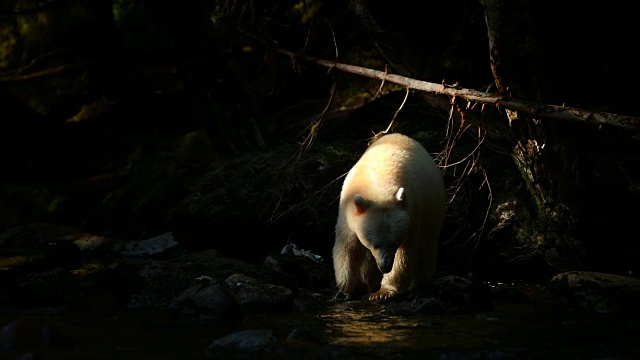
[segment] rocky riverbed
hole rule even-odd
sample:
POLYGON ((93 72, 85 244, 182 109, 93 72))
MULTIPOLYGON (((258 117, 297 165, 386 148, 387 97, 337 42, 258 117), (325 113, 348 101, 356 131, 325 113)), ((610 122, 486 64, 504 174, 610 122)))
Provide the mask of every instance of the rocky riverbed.
POLYGON ((589 272, 566 272, 540 283, 504 283, 483 281, 472 276, 441 275, 431 288, 404 295, 386 303, 372 303, 366 300, 344 301, 334 299, 333 274, 330 264, 293 244, 259 262, 226 257, 213 250, 197 252, 182 250, 170 233, 139 241, 124 241, 71 231, 59 226, 36 224, 7 230, 0 237, 3 246, 0 303, 2 359, 83 359, 310 358, 531 359, 546 358, 628 359, 640 357, 638 316, 640 292, 640 280, 627 276, 589 272))

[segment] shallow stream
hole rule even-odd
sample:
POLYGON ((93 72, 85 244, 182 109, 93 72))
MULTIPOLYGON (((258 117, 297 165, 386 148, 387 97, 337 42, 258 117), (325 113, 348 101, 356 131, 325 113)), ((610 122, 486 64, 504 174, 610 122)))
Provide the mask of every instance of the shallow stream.
POLYGON ((35 324, 46 324, 56 329, 53 337, 55 345, 65 345, 63 337, 73 339, 73 348, 44 348, 38 341, 42 328, 37 326, 32 329, 25 327, 25 332, 32 331, 33 335, 23 335, 23 340, 33 336, 32 344, 21 350, 0 352, 0 359, 214 359, 222 358, 267 359, 329 358, 442 359, 629 359, 640 358, 640 326, 630 319, 616 319, 575 313, 547 304, 520 304, 496 303, 493 310, 477 314, 462 314, 430 315, 424 314, 396 315, 388 313, 383 305, 360 301, 337 303, 322 297, 315 306, 284 313, 249 314, 238 324, 225 324, 217 321, 174 318, 165 310, 153 309, 116 309, 98 306, 90 310, 67 310, 0 314, 2 324, 25 319, 35 324), (281 346, 276 349, 251 351, 238 349, 208 351, 208 345, 217 338, 244 329, 271 329, 281 346), (292 343, 286 337, 296 328, 305 330, 312 337, 307 341, 292 343))

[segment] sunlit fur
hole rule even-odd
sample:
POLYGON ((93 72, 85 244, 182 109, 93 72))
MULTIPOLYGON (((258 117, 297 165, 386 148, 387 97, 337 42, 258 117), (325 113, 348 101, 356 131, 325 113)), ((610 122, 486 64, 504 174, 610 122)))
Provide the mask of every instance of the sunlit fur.
POLYGON ((350 299, 368 292, 370 300, 383 300, 429 282, 435 269, 438 238, 444 218, 446 203, 445 190, 440 172, 432 157, 419 143, 406 136, 398 134, 390 134, 382 137, 372 144, 349 172, 343 184, 336 227, 336 236, 333 251, 333 261, 337 288, 350 299), (389 271, 383 275, 382 270, 389 271))

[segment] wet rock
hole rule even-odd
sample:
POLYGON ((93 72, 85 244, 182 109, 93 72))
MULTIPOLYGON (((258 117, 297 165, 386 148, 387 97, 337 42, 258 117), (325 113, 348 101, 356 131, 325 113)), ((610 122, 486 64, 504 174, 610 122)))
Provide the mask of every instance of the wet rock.
POLYGON ((225 320, 238 320, 242 317, 241 310, 241 305, 237 297, 225 282, 214 280, 200 282, 191 286, 181 294, 178 297, 170 306, 170 308, 184 315, 201 315, 208 316, 225 320))
POLYGON ((128 305, 130 307, 169 307, 177 297, 185 291, 195 278, 194 273, 187 273, 162 261, 152 261, 142 265, 138 274, 141 282, 140 287, 134 292, 128 305))
POLYGON ((446 305, 448 311, 459 313, 471 313, 487 311, 494 309, 489 288, 484 284, 463 277, 452 275, 447 275, 436 280, 435 284, 439 292, 439 296, 446 305))
POLYGON ((502 286, 494 290, 492 294, 493 301, 498 302, 514 304, 528 304, 532 302, 528 295, 524 293, 521 289, 513 286, 502 286))
POLYGON ((71 277, 68 271, 63 271, 60 267, 52 270, 30 273, 15 280, 15 287, 12 287, 9 296, 13 303, 21 307, 29 306, 34 307, 69 305, 65 300, 76 295, 70 280, 71 277))
POLYGON ((426 314, 444 314, 447 310, 446 306, 439 297, 410 296, 399 301, 395 300, 385 304, 385 311, 390 314, 395 315, 402 315, 419 313, 426 314))
POLYGON ((334 282, 334 272, 332 267, 324 263, 315 261, 306 256, 284 255, 273 255, 266 257, 263 266, 283 275, 293 279, 297 286, 313 290, 318 290, 332 287, 334 282))
POLYGON ((291 310, 294 298, 294 294, 292 290, 285 287, 262 282, 242 274, 233 274, 226 279, 227 284, 235 291, 244 309, 251 311, 284 311, 291 310))
POLYGON ((30 320, 19 320, 10 323, 4 326, 0 335, 0 339, 1 349, 5 351, 22 350, 63 349, 73 348, 74 342, 70 335, 56 326, 51 324, 30 320))
POLYGON ((255 330, 246 330, 233 333, 219 338, 213 341, 209 346, 210 350, 220 349, 244 351, 272 351, 282 346, 274 335, 272 330, 266 329, 257 329, 255 330))
POLYGON ((82 263, 82 255, 79 248, 72 243, 64 241, 49 241, 46 239, 35 240, 27 244, 13 245, 4 246, 1 242, 3 250, 0 256, 0 281, 33 272, 51 270, 57 268, 68 270, 74 269, 82 263))
POLYGON ((490 291, 487 285, 463 277, 452 275, 447 275, 438 279, 432 284, 419 289, 415 289, 407 293, 395 297, 385 303, 385 309, 388 313, 395 314, 410 314, 414 313, 431 314, 458 313, 475 313, 493 310, 493 304, 490 291))
POLYGON ((559 274, 552 278, 547 287, 550 291, 566 299, 571 306, 593 314, 635 315, 640 316, 640 279, 618 275, 595 272, 577 271, 572 271, 559 274))
POLYGON ((87 233, 73 233, 66 236, 65 239, 71 242, 79 248, 85 262, 95 259, 100 259, 111 256, 113 252, 113 248, 124 242, 124 240, 116 239, 93 234, 87 233))
POLYGON ((188 253, 183 255, 160 259, 155 258, 151 260, 142 258, 132 258, 127 261, 140 264, 137 276, 142 283, 132 297, 129 307, 167 307, 199 278, 224 279, 237 272, 261 275, 265 277, 273 275, 260 266, 252 264, 248 264, 240 260, 222 257, 215 251, 210 250, 197 253, 188 253))
POLYGON ((317 335, 306 328, 296 327, 289 333, 286 339, 285 343, 287 347, 294 349, 311 349, 319 347, 319 340, 317 335))
POLYGON ((332 289, 328 289, 322 293, 316 292, 301 288, 295 298, 293 304, 293 310, 302 313, 306 313, 320 311, 326 307, 326 303, 327 299, 331 297, 332 289))
POLYGON ((281 251, 280 255, 287 255, 304 257, 308 258, 313 261, 319 263, 323 263, 323 259, 322 257, 307 250, 298 248, 297 245, 291 242, 288 242, 281 251))
POLYGON ((23 247, 28 246, 34 243, 43 242, 57 242, 64 239, 71 234, 77 233, 81 232, 78 229, 71 227, 53 224, 43 223, 33 223, 25 225, 12 227, 0 234, 0 244, 7 246, 18 246, 23 247))
POLYGON ((178 245, 174 238, 172 233, 168 232, 152 238, 136 241, 131 241, 123 243, 114 250, 125 256, 148 256, 160 254, 178 245))

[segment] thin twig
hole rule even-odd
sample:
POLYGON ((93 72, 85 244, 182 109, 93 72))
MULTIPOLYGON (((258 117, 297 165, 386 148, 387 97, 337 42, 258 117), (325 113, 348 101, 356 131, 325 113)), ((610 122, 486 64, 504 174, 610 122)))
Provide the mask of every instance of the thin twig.
POLYGON ((400 105, 394 114, 394 115, 385 131, 383 133, 385 134, 389 132, 394 123, 396 118, 399 113, 403 108, 408 98, 410 92, 409 88, 406 88, 406 93, 402 103, 400 105))

